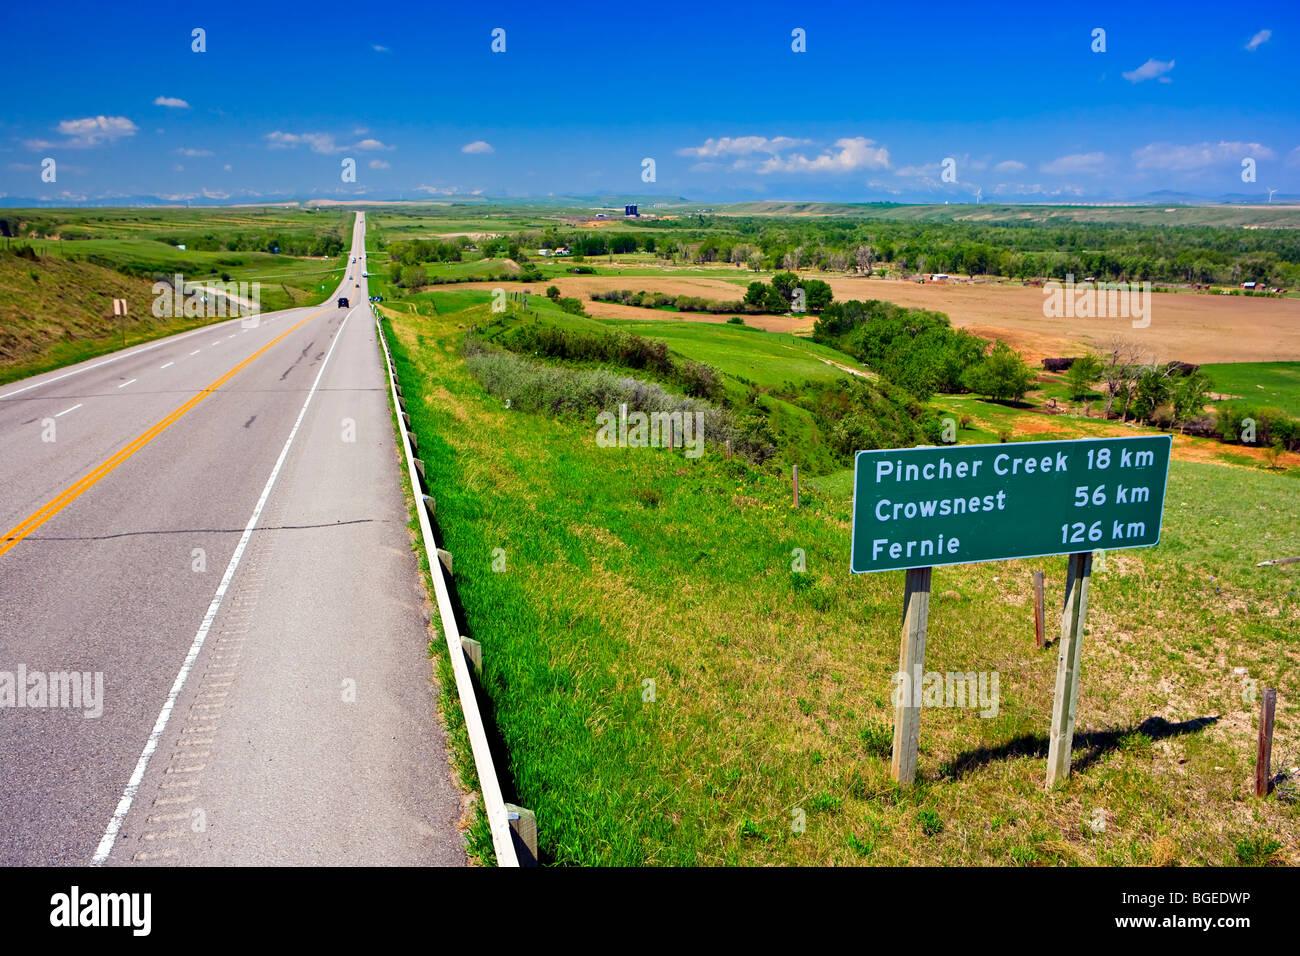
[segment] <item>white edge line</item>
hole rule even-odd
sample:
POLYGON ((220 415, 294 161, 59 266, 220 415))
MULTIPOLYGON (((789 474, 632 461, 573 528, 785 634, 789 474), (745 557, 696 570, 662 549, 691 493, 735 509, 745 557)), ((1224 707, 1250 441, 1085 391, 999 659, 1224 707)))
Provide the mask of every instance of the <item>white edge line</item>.
POLYGON ((63 411, 58 413, 54 416, 55 418, 60 417, 73 411, 83 406, 84 403, 79 403, 63 411))
POLYGON ((441 626, 446 642, 482 794, 498 865, 504 867, 519 867, 509 824, 508 814, 492 758, 447 588, 440 569, 437 548, 426 508, 422 499, 421 485, 397 393, 395 378, 387 343, 379 320, 376 315, 376 330, 383 348, 389 375, 393 407, 402 438, 416 510, 436 594, 441 626))
POLYGON ((218 329, 228 323, 215 323, 177 335, 167 337, 142 347, 116 353, 104 360, 91 365, 75 368, 62 374, 0 395, 0 401, 29 390, 58 381, 79 373, 92 370, 122 359, 135 356, 194 335, 218 329))
POLYGON ((173 361, 167 363, 160 367, 160 370, 163 369, 170 367, 176 363, 173 361))
POLYGON ((152 731, 93 857, 91 865, 102 865, 110 855, 119 832, 142 782, 149 763, 167 726, 172 711, 201 649, 245 550, 305 416, 307 410, 350 315, 350 311, 335 336, 297 418, 264 487, 183 663, 163 704, 152 731))
POLYGON ((133 378, 125 382, 120 384, 116 387, 119 389, 129 386, 131 384, 135 383, 139 379, 133 378))

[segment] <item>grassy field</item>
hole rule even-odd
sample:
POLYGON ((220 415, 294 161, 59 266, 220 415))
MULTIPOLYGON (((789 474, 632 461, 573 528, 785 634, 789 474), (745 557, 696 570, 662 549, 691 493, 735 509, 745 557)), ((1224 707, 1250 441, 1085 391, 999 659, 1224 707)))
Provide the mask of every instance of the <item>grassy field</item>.
POLYGON ((672 350, 693 359, 710 365, 740 380, 768 386, 781 386, 789 382, 828 381, 844 376, 841 366, 867 374, 861 365, 850 356, 798 336, 770 334, 753 328, 720 322, 712 323, 659 321, 651 322, 608 320, 607 325, 649 338, 665 342, 672 350))
POLYGON ((1293 416, 1300 416, 1300 362, 1264 362, 1258 363, 1205 364, 1201 369, 1210 379, 1217 393, 1234 396, 1253 406, 1270 406, 1280 408, 1293 416))
POLYGON ((259 283, 263 311, 320 303, 342 279, 346 256, 294 256, 265 251, 216 248, 240 238, 274 248, 277 241, 296 242, 350 226, 351 212, 316 213, 272 208, 259 210, 208 209, 88 210, 4 210, 5 228, 14 234, 0 248, 0 382, 6 382, 93 357, 122 347, 198 326, 204 321, 153 318, 153 281, 182 274, 186 280, 259 283), (113 298, 127 299, 128 319, 113 318, 113 298))
MULTIPOLYGON (((697 461, 664 450, 598 448, 593 421, 520 414, 485 393, 459 358, 465 331, 490 318, 485 296, 443 291, 387 309, 395 354, 471 633, 484 645, 486 687, 505 752, 508 797, 536 811, 544 862, 556 864, 1228 864, 1300 861, 1298 805, 1248 797, 1257 705, 1244 697, 1247 679, 1275 687, 1285 703, 1298 695, 1298 566, 1255 568, 1256 561, 1300 552, 1294 481, 1258 470, 1175 460, 1171 473, 1163 542, 1153 550, 1109 553, 1091 596, 1073 777, 1058 793, 1042 789, 1056 650, 1034 648, 1030 579, 1035 566, 1047 571, 1049 600, 1060 606, 1065 558, 936 569, 927 667, 1000 674, 998 715, 984 718, 971 709, 927 709, 922 720, 919 786, 899 791, 888 778, 891 677, 897 661, 902 574, 848 575, 848 485, 843 472, 804 484, 801 509, 791 509, 788 479, 710 451, 697 461), (507 555, 505 571, 491 569, 497 547, 507 555), (806 571, 793 570, 797 548, 806 555, 806 571)), ((778 337, 719 326, 697 338, 670 329, 674 347, 746 368, 745 346, 769 354, 778 337)), ((1275 768, 1300 764, 1300 725, 1284 703, 1277 715, 1275 768)), ((985 440, 992 421, 979 421, 960 440, 985 440)), ((1004 428, 1014 431, 1026 412, 1008 409, 1004 428)))

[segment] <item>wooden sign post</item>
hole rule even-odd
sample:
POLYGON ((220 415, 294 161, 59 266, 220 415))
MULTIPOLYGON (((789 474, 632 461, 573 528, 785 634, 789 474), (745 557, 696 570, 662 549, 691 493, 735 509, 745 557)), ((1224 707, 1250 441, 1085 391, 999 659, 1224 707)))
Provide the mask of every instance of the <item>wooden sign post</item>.
POLYGON ((1072 747, 1078 700, 1081 652, 1092 564, 1092 552, 1070 554, 1067 572, 1066 595, 1063 612, 1047 766, 1047 788, 1052 789, 1070 774, 1072 747))
POLYGON ((910 786, 914 781, 917 762, 921 709, 921 679, 924 672, 924 664, 932 567, 924 567, 906 570, 899 668, 895 678, 901 683, 896 692, 895 720, 890 777, 902 786, 910 786))
MULTIPOLYGON (((911 785, 916 773, 929 596, 933 567, 1065 554, 1069 559, 1049 745, 1047 785, 1050 789, 1068 778, 1080 685, 1080 664, 1094 549, 1151 547, 1159 543, 1172 436, 1171 435, 858 451, 855 461, 850 570, 854 573, 906 570, 891 772, 899 785, 911 785)), ((1044 641, 1041 573, 1035 576, 1036 628, 1040 644, 1044 641)))

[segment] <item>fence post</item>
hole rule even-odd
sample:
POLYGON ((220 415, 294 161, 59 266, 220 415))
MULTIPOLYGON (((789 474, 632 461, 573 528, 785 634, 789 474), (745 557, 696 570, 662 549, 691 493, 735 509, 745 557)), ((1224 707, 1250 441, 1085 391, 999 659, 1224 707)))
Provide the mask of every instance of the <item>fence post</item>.
POLYGON ((1258 797, 1265 797, 1270 790, 1271 780, 1271 753, 1277 689, 1266 687, 1262 696, 1257 749, 1257 758, 1255 774, 1255 792, 1258 797))
POLYGON ((1040 649, 1045 646, 1045 615, 1044 572, 1040 570, 1035 570, 1033 576, 1033 580, 1035 607, 1035 623, 1036 645, 1040 649))

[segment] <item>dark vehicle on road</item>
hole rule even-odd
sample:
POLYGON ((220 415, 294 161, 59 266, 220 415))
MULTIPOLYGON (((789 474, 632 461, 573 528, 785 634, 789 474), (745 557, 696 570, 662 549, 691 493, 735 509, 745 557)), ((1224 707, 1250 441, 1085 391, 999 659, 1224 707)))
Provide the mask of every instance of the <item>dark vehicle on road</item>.
POLYGON ((337 307, 342 308, 349 308, 349 301, 347 297, 339 297, 337 301, 337 307))

